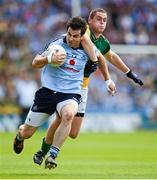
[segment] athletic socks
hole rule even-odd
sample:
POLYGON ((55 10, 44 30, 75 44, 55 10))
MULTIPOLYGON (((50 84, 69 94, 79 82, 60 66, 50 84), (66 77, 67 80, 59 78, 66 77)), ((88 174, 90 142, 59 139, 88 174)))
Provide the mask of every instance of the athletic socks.
POLYGON ((45 138, 43 138, 41 149, 45 155, 47 154, 50 149, 51 145, 52 144, 48 144, 45 142, 45 138))
POLYGON ((23 141, 23 139, 20 134, 19 132, 16 136, 16 139, 19 141, 23 141))
POLYGON ((53 158, 54 160, 58 155, 60 150, 56 147, 55 146, 51 146, 51 148, 49 152, 50 152, 50 154, 53 158))
POLYGON ((52 144, 48 144, 45 142, 45 138, 43 138, 41 149, 42 151, 45 155, 49 152, 50 152, 50 154, 54 159, 58 156, 59 152, 59 149, 57 147, 53 146, 50 145, 52 144))

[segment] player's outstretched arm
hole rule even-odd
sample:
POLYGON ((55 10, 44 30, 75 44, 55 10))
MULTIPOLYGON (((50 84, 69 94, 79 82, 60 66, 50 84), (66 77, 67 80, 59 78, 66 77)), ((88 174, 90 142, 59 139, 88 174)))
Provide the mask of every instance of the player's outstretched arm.
POLYGON ((130 70, 128 66, 127 68, 127 66, 119 56, 119 55, 114 52, 115 51, 110 50, 105 56, 108 61, 117 68, 124 73, 126 73, 130 70))
POLYGON ((105 56, 108 61, 113 65, 126 74, 127 76, 128 77, 133 80, 133 81, 141 86, 143 85, 143 84, 142 80, 139 79, 136 74, 132 72, 122 60, 116 53, 111 50, 105 55, 105 56))

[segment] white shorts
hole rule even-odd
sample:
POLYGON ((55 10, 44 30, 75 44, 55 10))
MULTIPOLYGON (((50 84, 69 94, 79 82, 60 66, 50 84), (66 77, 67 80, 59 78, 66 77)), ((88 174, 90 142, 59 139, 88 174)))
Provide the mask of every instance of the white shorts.
POLYGON ((78 107, 78 113, 83 113, 84 114, 86 110, 87 101, 88 95, 88 88, 84 89, 82 89, 81 92, 81 101, 78 107))
MULTIPOLYGON (((27 116, 25 123, 31 126, 35 127, 39 127, 46 121, 47 121, 50 116, 49 114, 45 113, 38 112, 34 112, 30 110, 27 116)), ((73 104, 75 107, 75 111, 77 114, 78 108, 78 103, 76 101, 72 99, 68 99, 68 100, 63 101, 59 103, 58 103, 56 108, 58 113, 60 114, 61 110, 63 107, 64 106, 68 104, 73 104)))

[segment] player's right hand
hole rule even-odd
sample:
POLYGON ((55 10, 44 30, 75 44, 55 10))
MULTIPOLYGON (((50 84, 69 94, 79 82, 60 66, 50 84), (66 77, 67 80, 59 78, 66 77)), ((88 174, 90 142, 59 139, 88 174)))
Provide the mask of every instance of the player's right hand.
POLYGON ((60 65, 62 65, 64 63, 66 56, 64 53, 60 53, 59 51, 54 53, 53 52, 51 59, 53 64, 54 63, 60 65))
POLYGON ((116 92, 116 86, 114 82, 110 79, 109 79, 105 81, 107 90, 108 91, 110 95, 114 96, 116 92))

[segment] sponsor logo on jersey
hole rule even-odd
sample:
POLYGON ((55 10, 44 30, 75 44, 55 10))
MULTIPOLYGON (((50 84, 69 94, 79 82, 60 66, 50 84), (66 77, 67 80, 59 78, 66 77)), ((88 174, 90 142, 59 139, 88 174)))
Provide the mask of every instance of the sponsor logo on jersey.
POLYGON ((74 72, 80 72, 80 71, 70 67, 62 67, 63 69, 74 72))

